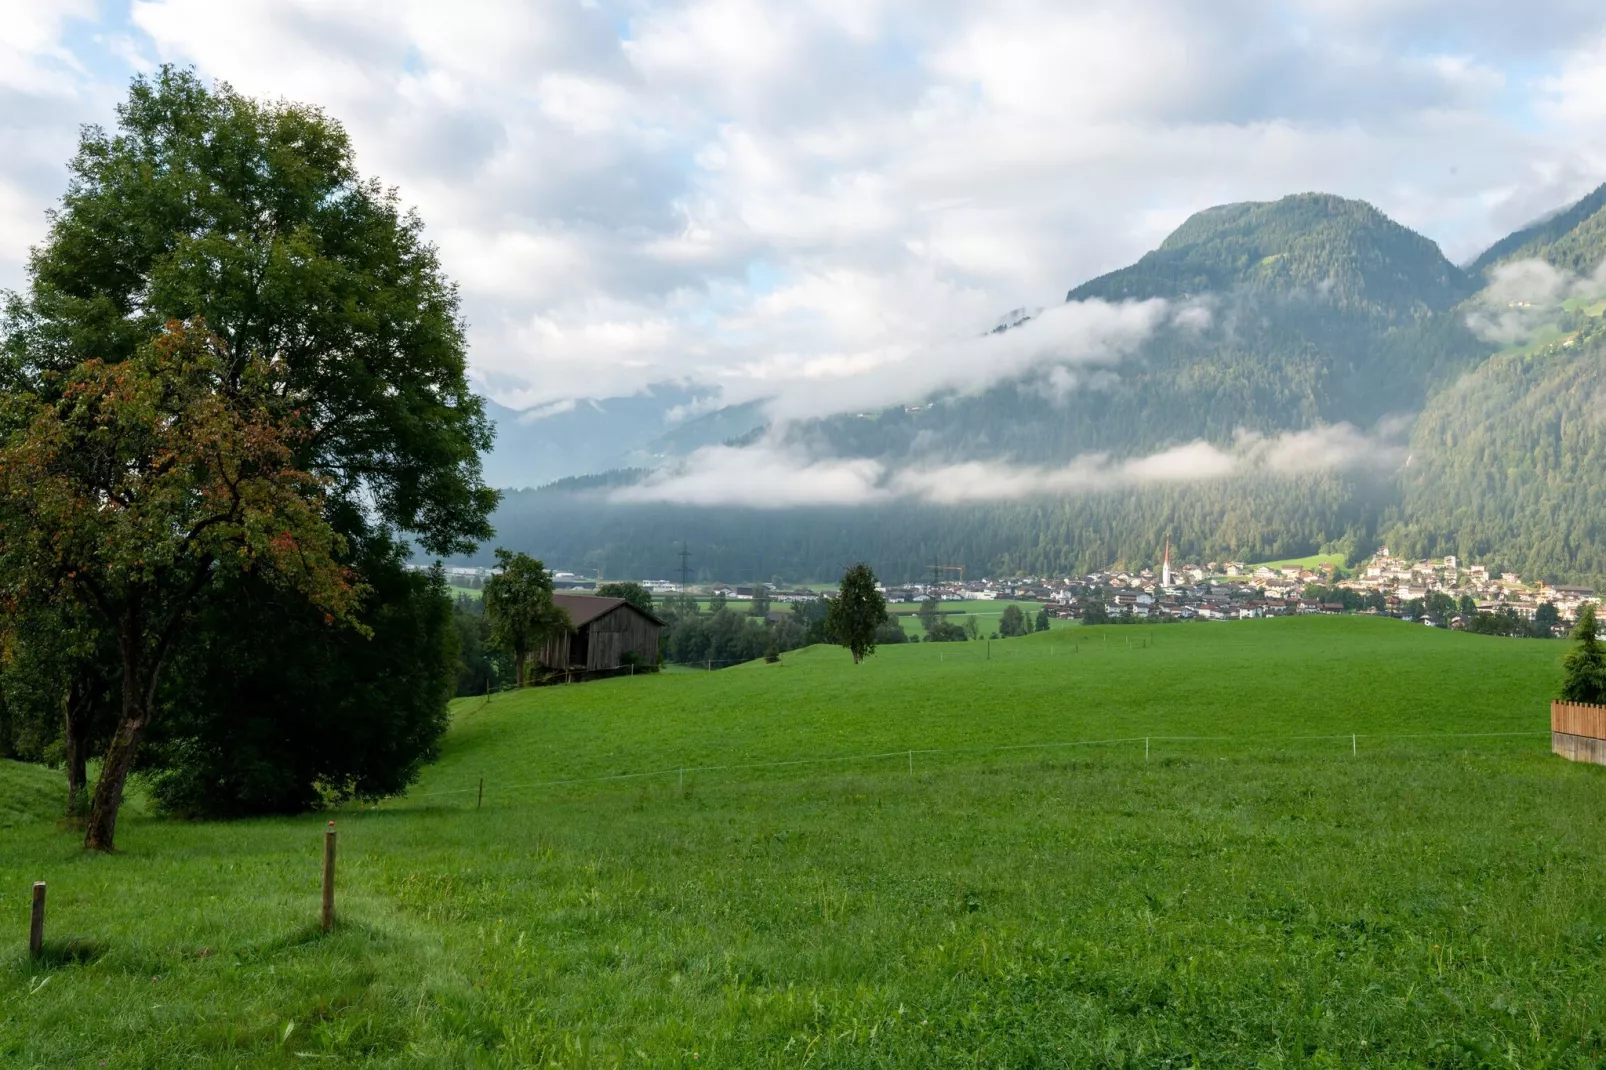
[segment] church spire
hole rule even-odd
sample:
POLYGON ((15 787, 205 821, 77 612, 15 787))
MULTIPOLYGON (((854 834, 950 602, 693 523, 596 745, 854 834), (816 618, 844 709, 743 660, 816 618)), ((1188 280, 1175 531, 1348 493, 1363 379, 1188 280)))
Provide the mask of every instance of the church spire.
POLYGON ((1172 586, 1172 580, 1170 564, 1169 541, 1169 536, 1167 536, 1164 560, 1162 571, 1161 583, 1162 587, 1168 588, 1172 586))

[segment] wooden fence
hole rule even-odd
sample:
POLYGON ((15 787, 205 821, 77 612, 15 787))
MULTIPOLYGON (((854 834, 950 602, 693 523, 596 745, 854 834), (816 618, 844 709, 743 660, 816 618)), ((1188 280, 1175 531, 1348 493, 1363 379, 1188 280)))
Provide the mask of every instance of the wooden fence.
POLYGON ((1606 765, 1606 706, 1553 701, 1551 705, 1552 752, 1571 760, 1606 765))

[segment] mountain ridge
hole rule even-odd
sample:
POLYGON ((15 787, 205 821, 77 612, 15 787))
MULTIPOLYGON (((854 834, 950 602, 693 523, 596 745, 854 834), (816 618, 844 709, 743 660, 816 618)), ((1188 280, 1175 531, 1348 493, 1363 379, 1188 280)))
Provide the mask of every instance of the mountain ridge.
POLYGON ((1431 240, 1395 222, 1369 203, 1322 193, 1304 193, 1266 202, 1243 202, 1214 206, 1195 213, 1136 263, 1071 288, 1066 299, 1142 300, 1153 297, 1179 298, 1241 289, 1283 295, 1310 288, 1335 305, 1401 321, 1449 308, 1470 294, 1468 279, 1431 240))
POLYGON ((1517 231, 1495 243, 1478 256, 1466 269, 1468 276, 1484 279, 1492 268, 1519 259, 1541 259, 1555 267, 1583 275, 1591 274, 1600 264, 1606 244, 1606 183, 1583 198, 1517 231))

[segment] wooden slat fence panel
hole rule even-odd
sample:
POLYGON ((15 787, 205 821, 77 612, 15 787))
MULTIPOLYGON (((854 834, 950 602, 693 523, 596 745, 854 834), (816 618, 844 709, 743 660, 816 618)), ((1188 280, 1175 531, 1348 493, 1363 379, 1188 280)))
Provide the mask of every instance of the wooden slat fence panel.
POLYGON ((1606 706, 1554 701, 1551 705, 1552 731, 1572 735, 1606 740, 1606 706))

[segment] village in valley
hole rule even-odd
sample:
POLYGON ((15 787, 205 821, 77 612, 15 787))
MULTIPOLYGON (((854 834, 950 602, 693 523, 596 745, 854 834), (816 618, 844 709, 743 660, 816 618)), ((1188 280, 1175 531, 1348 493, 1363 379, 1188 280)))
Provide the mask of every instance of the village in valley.
MULTIPOLYGON (((1526 634, 1566 635, 1582 605, 1598 600, 1593 588, 1534 581, 1448 556, 1438 560, 1394 557, 1386 546, 1356 567, 1345 569, 1338 558, 1262 564, 1234 561, 1172 564, 1168 546, 1158 568, 1112 568, 1075 577, 947 578, 939 569, 930 582, 883 586, 889 604, 919 603, 934 598, 943 602, 1007 601, 1040 603, 1047 618, 1059 620, 1136 621, 1217 621, 1311 614, 1356 613, 1403 618, 1453 630, 1472 630, 1479 617, 1522 622, 1526 634)), ((647 580, 641 585, 656 595, 749 600, 756 594, 776 607, 823 598, 817 587, 647 580)), ((458 588, 478 588, 495 570, 481 568, 448 568, 447 581, 458 588)), ((583 594, 599 581, 570 572, 556 572, 554 586, 583 594)))

